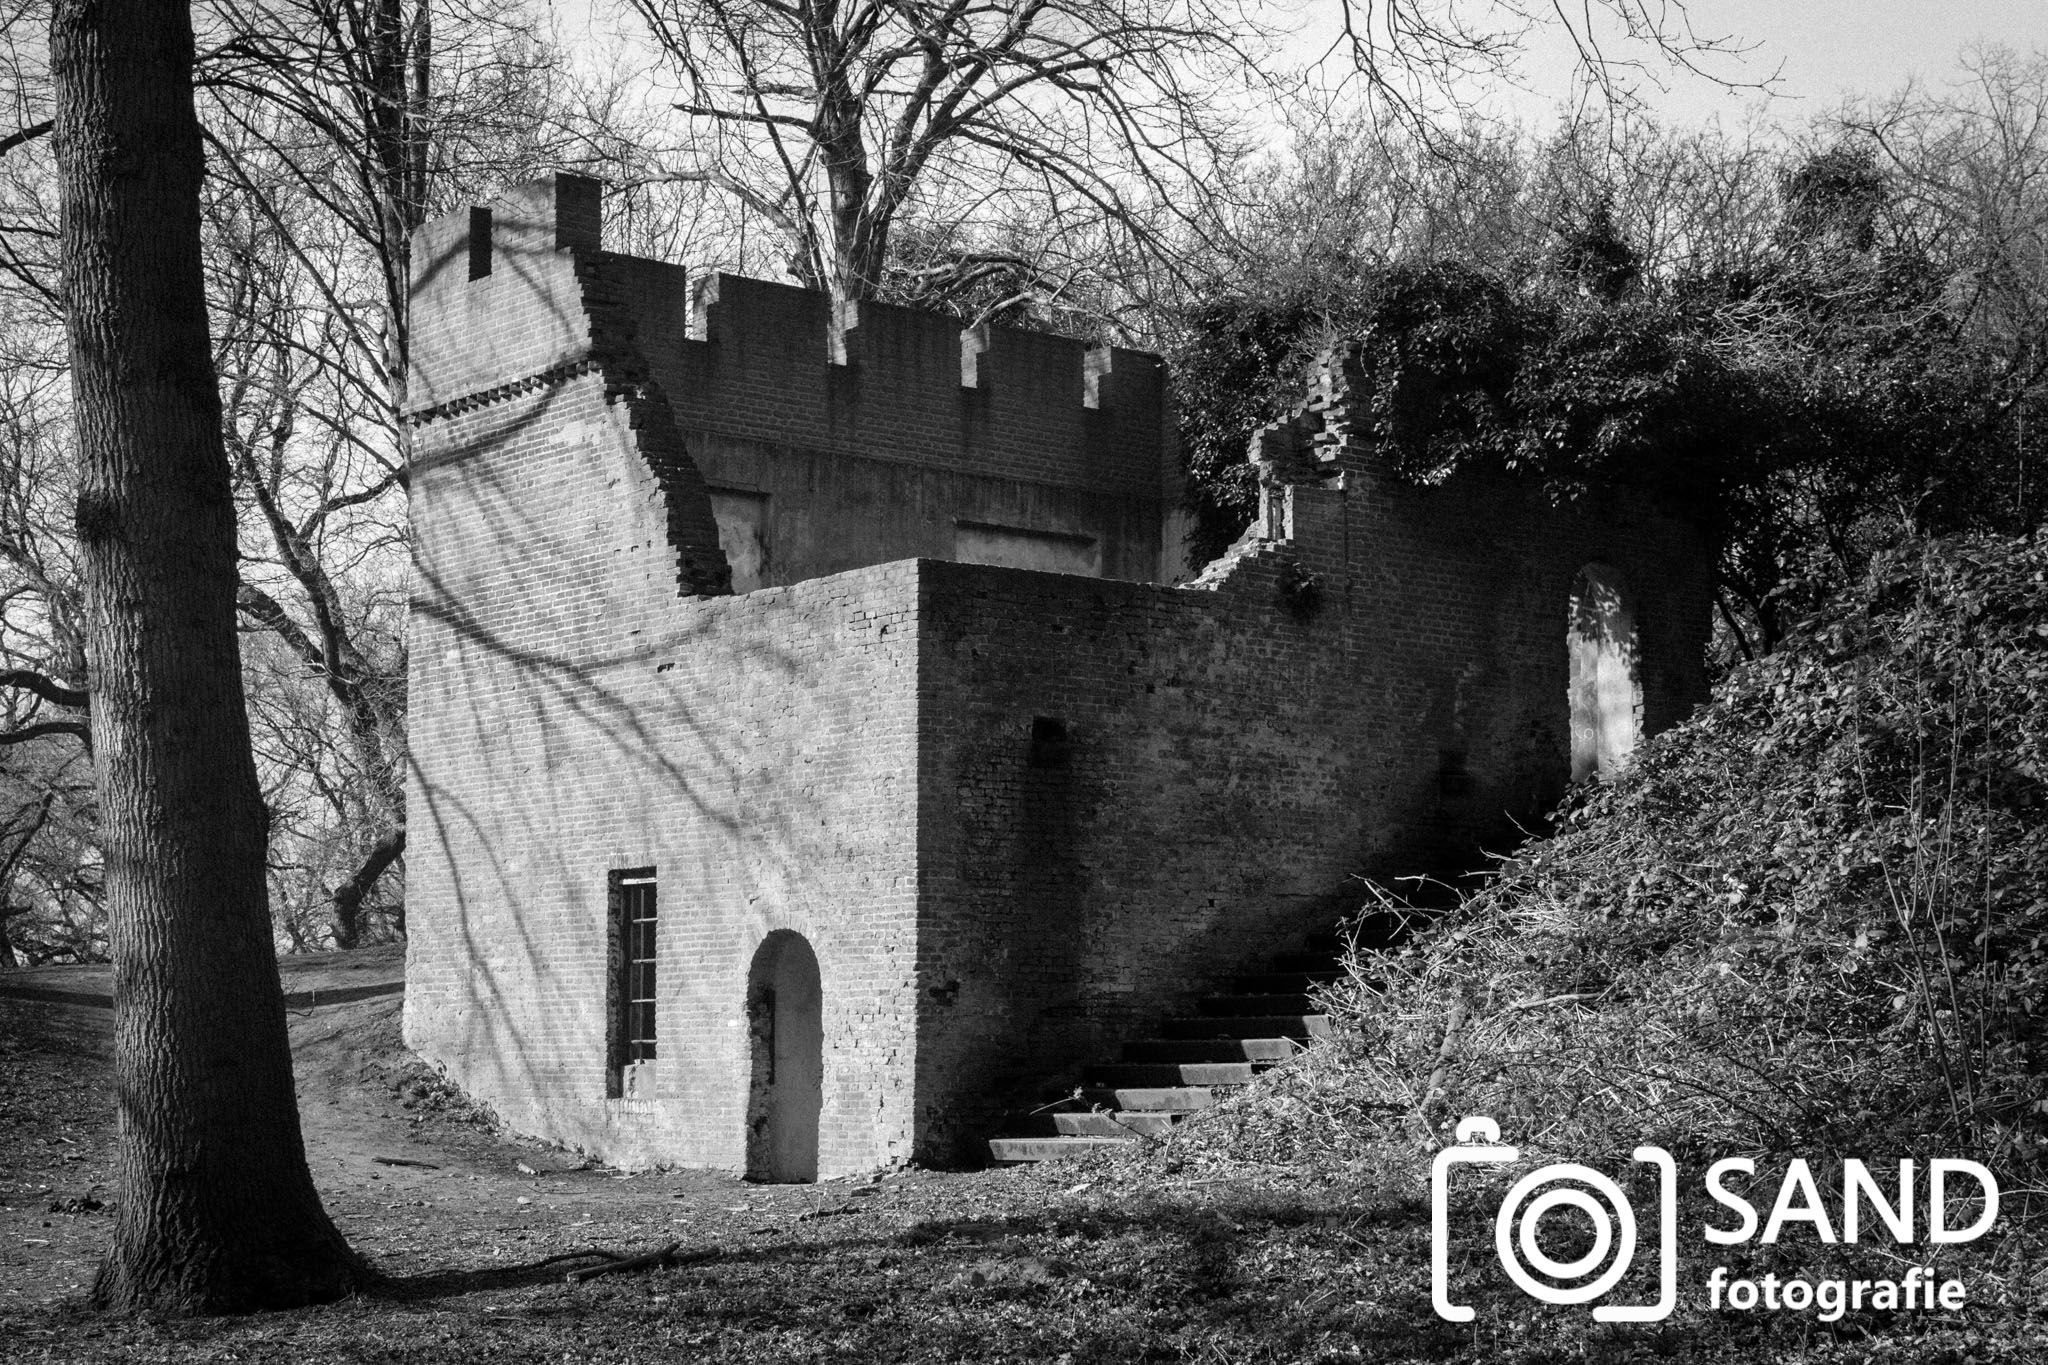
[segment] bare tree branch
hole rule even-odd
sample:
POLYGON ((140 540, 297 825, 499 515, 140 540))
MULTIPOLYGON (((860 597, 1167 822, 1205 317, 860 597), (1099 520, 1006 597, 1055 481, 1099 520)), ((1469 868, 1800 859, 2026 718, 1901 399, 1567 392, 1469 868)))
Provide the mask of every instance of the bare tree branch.
POLYGON ((90 750, 91 744, 89 728, 81 722, 63 721, 48 721, 35 723, 0 734, 0 747, 13 746, 56 735, 68 735, 79 740, 90 750))
POLYGON ((0 155, 4 155, 16 147, 41 137, 51 132, 55 126, 52 120, 43 120, 0 138, 0 155))
MULTIPOLYGON (((673 104, 693 124, 693 156, 671 176, 718 188, 784 238, 798 279, 854 298, 874 296, 890 279, 891 246, 900 221, 943 224, 966 251, 1020 253, 997 243, 1024 204, 1043 218, 1080 219, 1064 235, 1083 253, 1111 236, 1150 260, 1169 263, 1202 228, 1196 201, 1215 197, 1220 174, 1248 145, 1230 93, 1272 88, 1258 63, 1273 35, 1226 0, 1024 0, 1006 7, 961 0, 853 0, 846 4, 792 6, 768 0, 632 0, 687 95, 673 104)), ((934 288, 948 282, 942 271, 924 278, 934 288)))
POLYGON ((31 692, 51 704, 74 709, 85 709, 88 705, 88 694, 84 691, 65 686, 42 674, 24 670, 0 671, 0 687, 18 688, 31 692))

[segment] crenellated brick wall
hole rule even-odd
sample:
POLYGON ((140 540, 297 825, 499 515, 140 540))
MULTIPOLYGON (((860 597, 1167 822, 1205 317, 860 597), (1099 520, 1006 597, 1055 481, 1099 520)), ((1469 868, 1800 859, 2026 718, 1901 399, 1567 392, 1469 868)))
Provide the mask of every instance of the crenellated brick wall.
MULTIPOLYGON (((964 331, 955 319, 878 304, 845 305, 812 291, 718 273, 690 286, 682 267, 602 250, 599 182, 565 175, 508 192, 492 205, 450 214, 423 227, 416 238, 408 405, 418 414, 454 413, 602 358, 614 393, 631 394, 692 453, 693 474, 720 491, 758 495, 768 507, 769 566, 761 586, 909 557, 953 558, 962 523, 1092 542, 1104 575, 1148 582, 1178 575, 1178 463, 1162 368, 1156 356, 1059 337, 987 326, 964 331)), ((711 577, 692 590, 717 590, 711 577)))

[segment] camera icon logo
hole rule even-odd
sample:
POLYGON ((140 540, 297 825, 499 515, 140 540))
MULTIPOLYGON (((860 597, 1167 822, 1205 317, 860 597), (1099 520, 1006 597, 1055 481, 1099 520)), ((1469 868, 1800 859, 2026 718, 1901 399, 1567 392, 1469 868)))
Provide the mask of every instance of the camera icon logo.
MULTIPOLYGON (((1639 1242, 1635 1212, 1622 1188, 1606 1175, 1580 1163, 1561 1161, 1527 1173, 1510 1188, 1496 1214, 1495 1247, 1504 1270, 1517 1287, 1539 1301, 1559 1305, 1586 1304, 1609 1293, 1631 1269, 1639 1242), (1559 1209, 1573 1210, 1591 1224, 1592 1248, 1574 1260, 1560 1261, 1540 1246, 1539 1230, 1545 1216, 1559 1209), (1556 1283, 1545 1283, 1530 1272, 1532 1267, 1556 1283)), ((1432 1301, 1438 1316, 1455 1323, 1473 1320, 1475 1309, 1449 1302, 1448 1186, 1450 1167, 1460 1164, 1510 1164, 1521 1159, 1518 1147, 1500 1145, 1498 1125, 1490 1118, 1474 1115, 1458 1123, 1456 1144, 1437 1153, 1432 1167, 1432 1301)), ((1676 1172, 1672 1156, 1660 1147, 1638 1146, 1632 1159, 1655 1167, 1660 1175, 1657 1223, 1659 1296, 1653 1304, 1593 1306, 1592 1318, 1602 1322, 1654 1322, 1670 1316, 1676 1301, 1676 1172)))

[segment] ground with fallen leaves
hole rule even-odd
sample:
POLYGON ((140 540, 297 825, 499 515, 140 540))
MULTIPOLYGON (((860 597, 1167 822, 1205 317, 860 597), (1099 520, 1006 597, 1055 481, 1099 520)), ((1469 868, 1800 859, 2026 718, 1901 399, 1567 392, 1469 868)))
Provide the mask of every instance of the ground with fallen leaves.
MULTIPOLYGON (((1510 1293, 1480 1297, 1477 1329, 1440 1322, 1428 1301, 1429 1215, 1421 1170, 1230 1165, 1172 1145, 1122 1160, 970 1173, 906 1172, 807 1186, 755 1186, 707 1172, 621 1173, 500 1134, 399 1045, 397 995, 300 1010, 291 1019, 310 1163, 337 1224, 390 1280, 385 1291, 319 1309, 244 1318, 176 1321, 92 1314, 80 1301, 110 1224, 112 1145, 105 1008, 0 997, 0 1360, 13 1361, 680 1361, 1181 1362, 1727 1360, 1988 1362, 2048 1358, 2048 1321, 2036 1303, 1975 1301, 1964 1315, 1821 1325, 1793 1314, 1773 1320, 1689 1310, 1656 1327, 1594 1327, 1580 1310, 1537 1310, 1510 1293), (539 1262, 594 1248, 628 1254, 679 1243, 680 1264, 570 1284, 563 1274, 594 1259, 539 1262)), ((397 978, 398 955, 379 950, 292 965, 288 990, 397 978)), ((76 989, 96 990, 89 969, 77 969, 76 989)), ((2033 1283, 2006 1266, 2000 1284, 2033 1283)))

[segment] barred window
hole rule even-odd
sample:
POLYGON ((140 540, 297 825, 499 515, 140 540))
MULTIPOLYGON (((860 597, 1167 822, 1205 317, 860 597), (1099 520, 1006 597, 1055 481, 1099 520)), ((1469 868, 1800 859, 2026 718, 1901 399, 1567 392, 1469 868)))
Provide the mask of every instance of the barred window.
POLYGON ((657 889, 653 868, 614 873, 614 898, 620 957, 618 995, 619 1062, 627 1066, 656 1058, 657 889))

